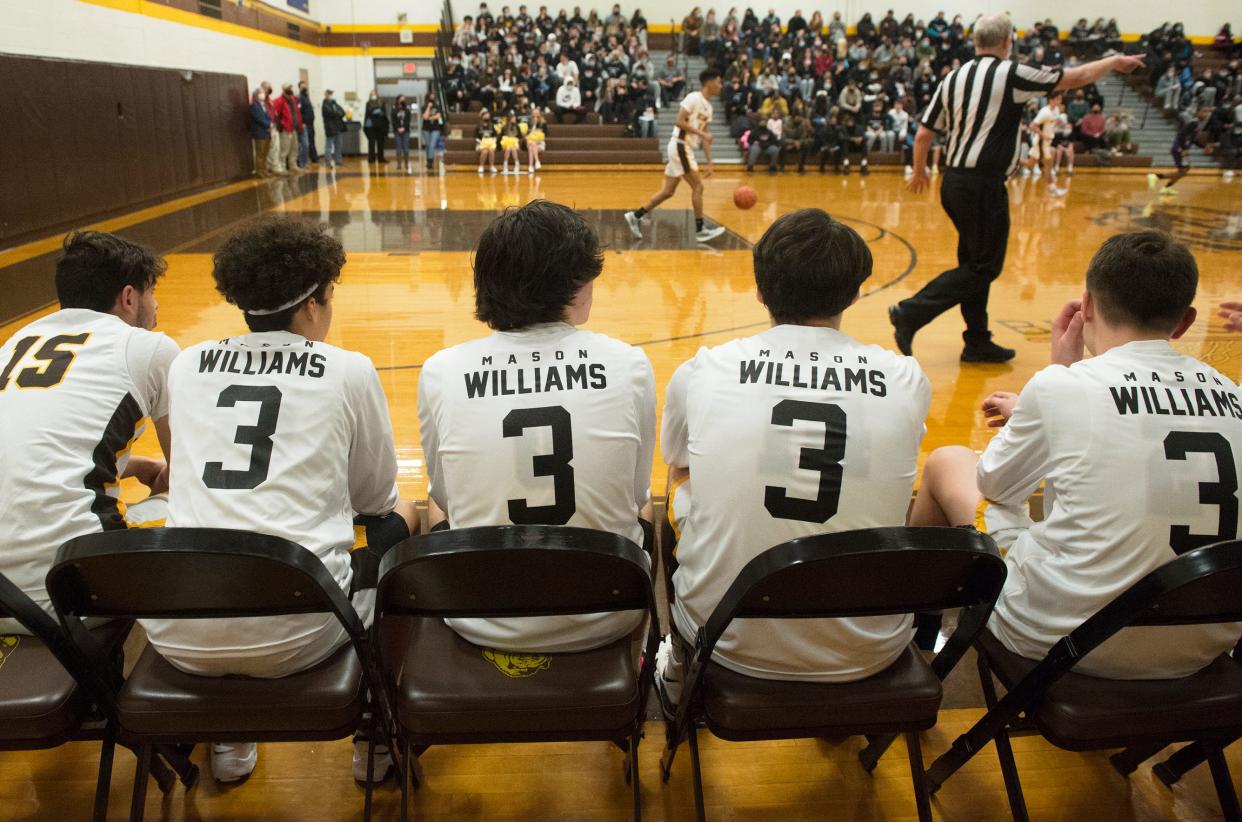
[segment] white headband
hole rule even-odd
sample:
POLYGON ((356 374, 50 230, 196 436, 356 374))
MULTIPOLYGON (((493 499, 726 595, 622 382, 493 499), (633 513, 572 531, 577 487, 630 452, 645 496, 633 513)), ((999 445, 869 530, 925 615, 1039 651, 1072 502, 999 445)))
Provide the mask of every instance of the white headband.
POLYGON ((303 294, 288 302, 275 308, 267 309, 243 309, 244 313, 253 316, 265 316, 277 314, 298 305, 315 293, 318 289, 319 285, 315 284, 303 294))

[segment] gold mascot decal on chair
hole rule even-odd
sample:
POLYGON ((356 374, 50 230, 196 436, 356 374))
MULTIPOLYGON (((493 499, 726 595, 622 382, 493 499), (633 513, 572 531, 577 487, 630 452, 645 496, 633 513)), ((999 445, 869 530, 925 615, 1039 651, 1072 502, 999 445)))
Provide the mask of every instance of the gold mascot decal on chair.
POLYGON ((540 671, 549 668, 551 663, 551 655, 511 653, 485 647, 482 652, 483 657, 490 662, 502 673, 511 678, 522 678, 532 676, 540 671))

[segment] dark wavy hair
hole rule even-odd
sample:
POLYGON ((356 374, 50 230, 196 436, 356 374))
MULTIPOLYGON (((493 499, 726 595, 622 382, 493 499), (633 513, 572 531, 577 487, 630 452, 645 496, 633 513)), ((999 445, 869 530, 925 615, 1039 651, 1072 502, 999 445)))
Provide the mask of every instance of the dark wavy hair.
POLYGON ((596 234, 577 212, 565 206, 545 200, 535 200, 519 208, 510 208, 494 220, 481 234, 475 249, 473 263, 477 318, 497 331, 521 329, 535 324, 560 321, 579 290, 599 275, 602 269, 603 257, 596 234))
POLYGON ((803 324, 810 320, 823 319, 841 314, 858 294, 862 284, 872 274, 873 260, 869 247, 856 231, 834 219, 820 208, 806 208, 783 215, 770 226, 753 250, 756 284, 772 317, 777 323, 803 324))
MULTIPOLYGON (((282 305, 315 287, 315 291, 306 297, 324 303, 326 287, 339 279, 345 256, 341 243, 327 233, 326 227, 303 220, 275 215, 267 215, 251 221, 228 236, 213 257, 213 274, 217 289, 228 301, 244 311, 270 309, 282 305)), ((306 300, 276 314, 256 316, 248 313, 244 315, 248 327, 255 332, 287 329, 295 313, 306 300)))
POLYGON ((75 231, 67 235, 63 243, 64 256, 56 263, 55 284, 61 308, 74 308, 108 312, 114 307, 117 298, 127 285, 142 293, 153 287, 166 270, 166 260, 147 248, 116 235, 97 231, 75 231))
POLYGON ((1110 323, 1167 334, 1176 329, 1195 298, 1198 280, 1197 264, 1187 246, 1161 231, 1144 230, 1115 235, 1104 242, 1090 262, 1086 277, 1086 287, 1093 297, 1103 318, 1110 323))

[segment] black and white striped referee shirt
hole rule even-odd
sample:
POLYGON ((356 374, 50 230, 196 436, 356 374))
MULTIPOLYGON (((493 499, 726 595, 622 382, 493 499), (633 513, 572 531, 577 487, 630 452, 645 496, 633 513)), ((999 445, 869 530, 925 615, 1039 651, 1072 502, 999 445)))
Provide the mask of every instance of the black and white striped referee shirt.
POLYGON ((1016 168, 1019 154, 1020 128, 1024 104, 1031 99, 1050 93, 1061 81, 1064 70, 1033 67, 991 55, 982 55, 949 72, 941 82, 920 119, 922 125, 939 133, 944 141, 944 164, 948 169, 970 170, 1006 177, 1016 168))

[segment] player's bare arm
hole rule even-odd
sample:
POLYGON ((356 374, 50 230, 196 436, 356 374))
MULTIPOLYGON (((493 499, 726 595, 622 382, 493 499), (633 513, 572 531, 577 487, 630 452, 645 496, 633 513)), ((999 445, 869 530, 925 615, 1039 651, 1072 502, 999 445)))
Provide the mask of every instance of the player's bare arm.
POLYGON ((928 186, 930 181, 926 169, 926 161, 929 150, 935 135, 934 131, 920 124, 915 138, 913 150, 913 175, 906 184, 907 191, 917 194, 925 190, 928 186))

